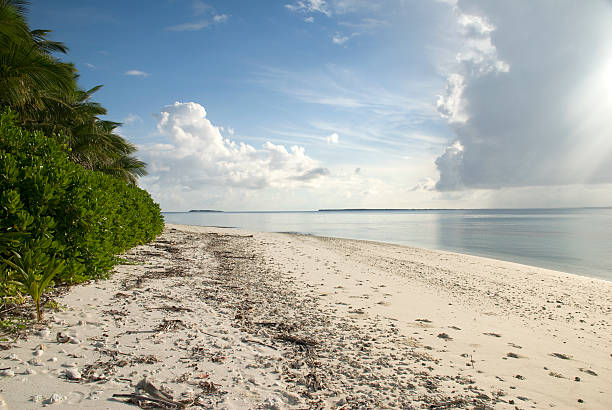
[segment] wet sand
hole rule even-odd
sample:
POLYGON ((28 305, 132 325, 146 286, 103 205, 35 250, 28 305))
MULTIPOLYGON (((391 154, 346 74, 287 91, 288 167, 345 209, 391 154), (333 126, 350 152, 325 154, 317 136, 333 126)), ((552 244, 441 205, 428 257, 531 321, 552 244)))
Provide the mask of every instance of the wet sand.
POLYGON ((380 243, 289 234, 259 233, 230 229, 170 225, 156 242, 135 248, 125 256, 129 263, 117 267, 111 279, 75 287, 59 301, 66 309, 48 313, 40 331, 0 352, 0 396, 8 408, 39 408, 45 404, 65 408, 129 408, 117 394, 137 394, 150 398, 161 397, 157 404, 169 406, 180 404, 208 408, 520 408, 608 408, 612 395, 612 331, 612 282, 478 257, 380 243), (153 395, 142 379, 172 396, 153 395))

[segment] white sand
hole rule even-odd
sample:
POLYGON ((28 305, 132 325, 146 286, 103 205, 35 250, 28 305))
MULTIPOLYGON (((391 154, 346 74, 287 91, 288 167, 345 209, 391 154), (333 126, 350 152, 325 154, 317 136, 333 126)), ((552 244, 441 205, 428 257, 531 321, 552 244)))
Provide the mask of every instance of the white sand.
POLYGON ((127 408, 113 393, 131 393, 144 376, 157 387, 167 387, 177 400, 190 400, 205 408, 286 408, 329 407, 416 408, 437 404, 444 408, 484 406, 499 408, 561 408, 609 409, 612 402, 612 282, 478 257, 371 242, 168 224, 164 234, 157 243, 136 248, 127 255, 135 264, 118 266, 110 280, 75 287, 59 301, 66 310, 46 314, 49 336, 32 335, 0 353, 0 367, 6 375, 0 377, 0 397, 10 409, 38 408, 56 392, 59 408, 127 408), (57 332, 73 336, 79 344, 56 342, 57 332), (46 345, 41 357, 34 355, 39 344, 46 345), (67 375, 81 373, 81 380, 67 380, 67 375), (28 363, 36 357, 41 363, 28 363))

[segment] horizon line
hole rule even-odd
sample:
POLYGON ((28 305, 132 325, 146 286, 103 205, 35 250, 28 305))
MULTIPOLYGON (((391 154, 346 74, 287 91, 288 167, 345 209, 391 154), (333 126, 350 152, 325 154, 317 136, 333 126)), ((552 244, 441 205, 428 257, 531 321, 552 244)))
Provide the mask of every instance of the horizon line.
POLYGON ((612 205, 607 206, 593 206, 571 207, 528 207, 506 208, 325 208, 306 210, 231 210, 227 211, 223 210, 211 210, 213 209, 200 210, 194 209, 178 211, 162 211, 162 213, 270 213, 293 212, 355 212, 378 211, 476 211, 499 210, 567 210, 590 209, 612 209, 612 205))

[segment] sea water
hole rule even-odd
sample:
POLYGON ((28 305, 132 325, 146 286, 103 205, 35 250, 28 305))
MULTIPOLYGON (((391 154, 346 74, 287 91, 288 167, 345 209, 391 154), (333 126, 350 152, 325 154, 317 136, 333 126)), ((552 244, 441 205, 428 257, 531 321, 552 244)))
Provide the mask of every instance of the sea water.
POLYGON ((588 276, 612 280, 612 208, 576 208, 572 209, 497 209, 475 210, 357 210, 335 211, 263 212, 164 212, 165 222, 192 225, 234 227, 258 231, 277 232, 290 232, 385 242, 431 249, 437 249, 488 257, 588 276))

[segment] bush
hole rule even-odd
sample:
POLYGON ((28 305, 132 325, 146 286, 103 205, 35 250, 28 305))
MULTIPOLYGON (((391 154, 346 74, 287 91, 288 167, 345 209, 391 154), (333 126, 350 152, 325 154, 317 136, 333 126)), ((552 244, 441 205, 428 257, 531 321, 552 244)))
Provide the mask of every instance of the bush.
POLYGON ((146 191, 108 175, 84 169, 68 159, 68 149, 56 138, 49 138, 38 132, 28 132, 14 125, 14 115, 9 112, 0 115, 0 236, 6 233, 27 233, 27 240, 20 242, 22 252, 31 249, 43 250, 50 258, 54 257, 65 264, 65 269, 54 278, 55 282, 76 283, 90 279, 106 277, 116 260, 115 256, 138 244, 152 241, 163 230, 163 220, 159 207, 146 191))

